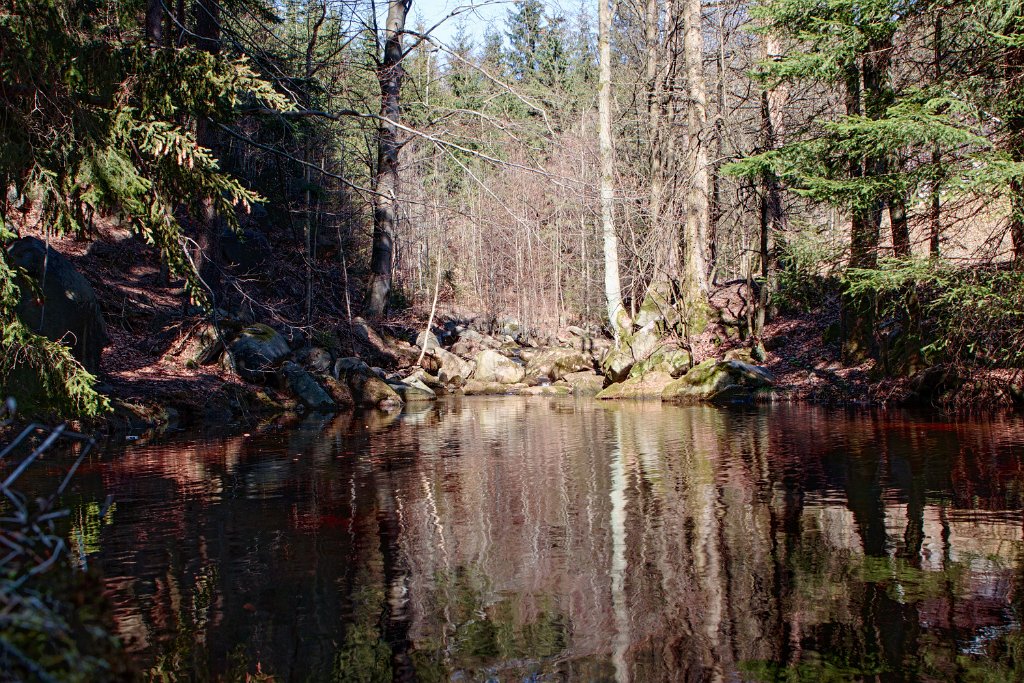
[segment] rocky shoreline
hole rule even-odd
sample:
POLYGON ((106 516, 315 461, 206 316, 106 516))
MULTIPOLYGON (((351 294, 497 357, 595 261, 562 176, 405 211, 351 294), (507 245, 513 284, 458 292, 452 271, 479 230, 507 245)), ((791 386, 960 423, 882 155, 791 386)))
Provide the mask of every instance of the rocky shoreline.
MULTIPOLYGON (((159 426, 261 421, 276 415, 380 408, 388 410, 452 395, 592 396, 600 400, 644 399, 686 403, 808 402, 835 405, 879 406, 917 404, 988 409, 1021 404, 1024 382, 1019 372, 995 369, 961 374, 948 367, 917 368, 897 375, 882 370, 895 364, 892 357, 853 366, 842 364, 837 340, 838 308, 825 306, 811 314, 775 313, 758 341, 748 337, 750 309, 742 282, 719 285, 710 298, 711 318, 704 333, 687 341, 659 330, 656 324, 644 326, 617 348, 602 330, 569 325, 552 334, 528 328, 512 317, 442 314, 427 332, 425 315, 370 323, 362 318, 336 318, 312 327, 298 328, 268 310, 190 310, 184 290, 163 280, 158 261, 134 240, 122 238, 115 246, 61 239, 59 251, 30 236, 21 241, 27 273, 45 256, 55 285, 47 295, 46 336, 74 340, 71 350, 100 380, 99 390, 109 398, 114 412, 98 422, 117 430, 140 430, 159 426)), ((22 316, 34 320, 36 300, 26 296, 22 316)))

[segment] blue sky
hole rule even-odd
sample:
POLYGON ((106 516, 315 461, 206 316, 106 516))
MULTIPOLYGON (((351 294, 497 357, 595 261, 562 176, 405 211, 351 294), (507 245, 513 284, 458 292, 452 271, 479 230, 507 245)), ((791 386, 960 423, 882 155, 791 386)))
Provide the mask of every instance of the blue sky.
POLYGON ((457 8, 476 4, 477 8, 448 21, 436 30, 433 34, 441 41, 449 45, 457 30, 457 25, 460 20, 464 22, 467 31, 474 39, 475 46, 480 47, 482 36, 489 25, 503 31, 504 19, 512 5, 512 0, 492 2, 476 0, 412 0, 412 19, 410 23, 414 26, 420 22, 428 28, 435 24, 457 8))

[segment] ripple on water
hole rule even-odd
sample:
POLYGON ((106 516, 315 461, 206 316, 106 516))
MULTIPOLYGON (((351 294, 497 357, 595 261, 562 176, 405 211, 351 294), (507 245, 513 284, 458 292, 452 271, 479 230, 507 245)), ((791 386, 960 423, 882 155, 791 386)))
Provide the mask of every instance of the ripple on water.
POLYGON ((106 451, 75 481, 73 525, 89 562, 103 572, 118 626, 141 666, 175 666, 222 675, 240 665, 285 679, 323 679, 343 671, 388 679, 394 662, 409 662, 422 678, 521 680, 530 676, 577 680, 766 679, 785 669, 813 678, 838 669, 854 676, 900 670, 927 680, 982 666, 1010 680, 1022 673, 1005 654, 1020 644, 1022 518, 1024 431, 1018 418, 954 422, 909 413, 832 411, 798 406, 734 409, 511 397, 450 400, 405 416, 365 413, 307 420, 289 429, 242 435, 190 435, 106 451), (102 522, 91 511, 109 492, 117 505, 102 522))

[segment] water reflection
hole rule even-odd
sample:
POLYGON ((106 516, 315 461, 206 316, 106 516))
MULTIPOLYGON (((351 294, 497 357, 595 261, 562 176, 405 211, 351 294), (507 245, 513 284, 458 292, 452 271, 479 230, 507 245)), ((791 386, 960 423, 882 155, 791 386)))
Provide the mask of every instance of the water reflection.
POLYGON ((1022 589, 1022 423, 1013 418, 952 424, 901 414, 847 414, 799 407, 736 411, 642 403, 614 405, 535 397, 458 400, 395 419, 374 413, 306 421, 290 429, 245 436, 196 438, 108 453, 77 480, 82 520, 110 492, 118 505, 102 524, 89 524, 81 561, 101 566, 120 629, 143 668, 196 679, 238 678, 259 671, 280 680, 751 680, 844 680, 881 675, 885 680, 1022 679, 1020 616, 1022 589))

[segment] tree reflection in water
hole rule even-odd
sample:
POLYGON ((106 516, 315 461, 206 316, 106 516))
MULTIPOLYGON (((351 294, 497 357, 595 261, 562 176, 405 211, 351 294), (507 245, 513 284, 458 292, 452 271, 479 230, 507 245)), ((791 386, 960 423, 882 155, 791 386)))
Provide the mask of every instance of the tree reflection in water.
POLYGON ((880 676, 886 680, 1024 680, 1024 641, 1021 637, 1023 430, 1018 418, 948 423, 900 413, 846 413, 799 407, 732 410, 531 398, 491 398, 448 402, 389 418, 376 413, 308 420, 292 428, 244 436, 195 435, 104 454, 76 482, 81 518, 110 491, 118 502, 110 524, 88 526, 87 561, 103 571, 121 632, 140 665, 168 679, 239 680, 258 671, 275 680, 522 680, 527 677, 580 680, 844 680, 880 676))

